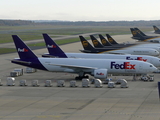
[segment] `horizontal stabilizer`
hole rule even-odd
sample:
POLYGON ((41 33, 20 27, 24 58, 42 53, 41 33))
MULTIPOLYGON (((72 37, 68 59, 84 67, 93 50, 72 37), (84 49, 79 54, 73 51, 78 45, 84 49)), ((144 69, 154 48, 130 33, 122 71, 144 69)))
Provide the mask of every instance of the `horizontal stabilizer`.
POLYGON ((22 61, 18 60, 11 60, 11 62, 14 62, 26 64, 31 64, 31 62, 22 61))

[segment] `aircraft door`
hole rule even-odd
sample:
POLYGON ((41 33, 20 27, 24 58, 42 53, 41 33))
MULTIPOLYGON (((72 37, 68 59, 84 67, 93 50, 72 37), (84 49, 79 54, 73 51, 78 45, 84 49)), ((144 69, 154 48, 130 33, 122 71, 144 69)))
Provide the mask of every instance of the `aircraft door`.
POLYGON ((143 64, 139 64, 139 70, 137 71, 142 72, 143 70, 143 64))

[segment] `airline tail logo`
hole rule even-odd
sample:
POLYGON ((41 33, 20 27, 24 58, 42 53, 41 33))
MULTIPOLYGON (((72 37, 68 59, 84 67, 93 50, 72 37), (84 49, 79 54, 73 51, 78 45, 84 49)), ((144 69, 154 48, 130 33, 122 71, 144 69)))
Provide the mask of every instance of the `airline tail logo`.
POLYGON ((106 44, 106 40, 104 39, 102 39, 102 43, 105 45, 106 44))
POLYGON ((56 48, 56 46, 54 45, 47 45, 48 48, 56 48))
POLYGON ((140 34, 141 33, 140 30, 136 30, 136 32, 140 34))
POLYGON ((99 72, 101 73, 96 73, 96 75, 104 75, 104 73, 103 73, 99 72))
POLYGON ((113 43, 113 40, 114 39, 110 38, 108 39, 110 43, 113 43))
POLYGON ((98 41, 97 40, 93 40, 93 43, 96 47, 98 45, 98 41))
POLYGON ((154 30, 157 31, 159 29, 156 27, 154 27, 154 30))
POLYGON ((28 52, 28 49, 24 48, 23 49, 19 48, 18 47, 18 52, 28 52))
POLYGON ((115 62, 111 62, 111 64, 110 68, 113 69, 130 69, 134 70, 136 65, 134 64, 130 64, 130 62, 125 62, 121 64, 119 64, 115 62))
POLYGON ((86 41, 82 41, 82 45, 85 47, 89 46, 88 45, 88 42, 86 41))
POLYGON ((148 59, 143 59, 143 57, 132 58, 128 56, 128 57, 125 58, 128 60, 137 60, 146 62, 147 60, 148 59))
POLYGON ((135 35, 137 34, 136 31, 132 31, 132 34, 135 35))

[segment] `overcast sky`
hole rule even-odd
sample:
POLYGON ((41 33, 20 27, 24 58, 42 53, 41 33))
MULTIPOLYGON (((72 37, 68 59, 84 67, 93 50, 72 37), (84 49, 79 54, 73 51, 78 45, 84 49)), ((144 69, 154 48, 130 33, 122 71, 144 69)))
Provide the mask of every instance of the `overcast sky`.
POLYGON ((109 21, 130 20, 128 21, 137 20, 160 20, 160 10, 159 12, 160 4, 160 0, 1 0, 0 3, 0 19, 11 19, 32 20, 59 20, 80 21, 109 21))

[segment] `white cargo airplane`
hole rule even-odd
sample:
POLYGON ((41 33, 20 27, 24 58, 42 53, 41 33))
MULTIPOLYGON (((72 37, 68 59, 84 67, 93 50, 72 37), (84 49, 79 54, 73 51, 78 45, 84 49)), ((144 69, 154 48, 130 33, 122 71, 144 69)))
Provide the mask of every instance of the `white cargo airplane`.
POLYGON ((43 35, 45 42, 47 48, 49 53, 46 53, 41 56, 44 57, 51 57, 68 58, 86 58, 103 59, 117 59, 132 60, 136 60, 152 63, 154 66, 159 67, 160 67, 160 59, 157 57, 150 56, 144 55, 126 55, 110 54, 98 54, 82 53, 64 53, 62 49, 46 34, 43 34, 43 35))
POLYGON ((147 62, 132 60, 122 60, 116 59, 118 60, 112 59, 85 59, 65 58, 38 58, 22 40, 16 35, 12 35, 17 51, 19 55, 19 58, 14 58, 16 59, 11 60, 11 62, 17 64, 34 68, 48 71, 53 72, 62 72, 75 73, 79 74, 78 80, 83 78, 85 74, 89 74, 95 77, 96 78, 107 78, 107 74, 110 73, 132 73, 134 74, 139 73, 144 74, 155 71, 158 69, 152 64, 147 62))

